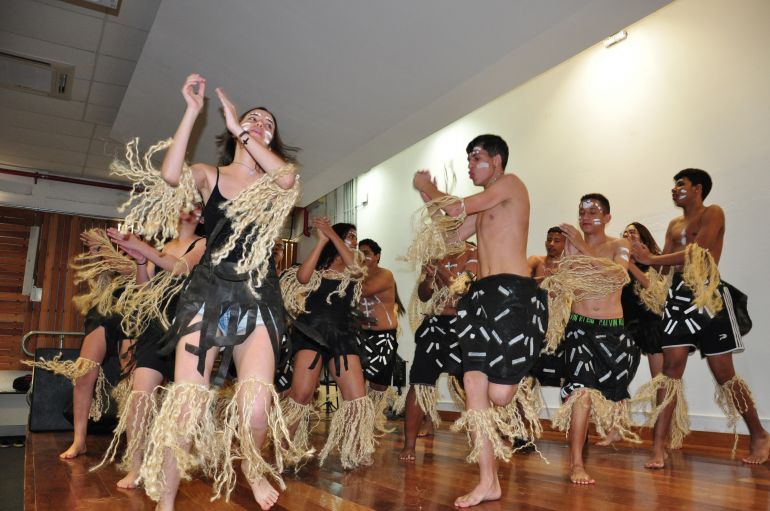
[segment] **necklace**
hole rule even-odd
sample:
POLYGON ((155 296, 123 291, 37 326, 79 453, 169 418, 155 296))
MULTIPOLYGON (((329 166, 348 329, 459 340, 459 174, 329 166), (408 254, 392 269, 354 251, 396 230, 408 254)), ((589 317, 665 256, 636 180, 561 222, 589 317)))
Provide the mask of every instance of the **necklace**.
POLYGON ((252 168, 244 164, 237 161, 233 161, 232 164, 236 164, 241 166, 247 169, 250 176, 251 175, 256 175, 257 171, 256 172, 256 168, 252 168))

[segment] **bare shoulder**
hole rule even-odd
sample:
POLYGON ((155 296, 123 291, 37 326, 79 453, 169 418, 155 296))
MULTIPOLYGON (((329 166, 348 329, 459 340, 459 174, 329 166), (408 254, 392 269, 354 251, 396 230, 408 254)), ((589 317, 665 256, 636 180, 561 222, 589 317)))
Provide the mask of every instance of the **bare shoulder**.
POLYGON ((718 204, 713 204, 706 207, 703 213, 702 219, 715 220, 720 219, 724 220, 725 214, 724 216, 724 211, 718 204))

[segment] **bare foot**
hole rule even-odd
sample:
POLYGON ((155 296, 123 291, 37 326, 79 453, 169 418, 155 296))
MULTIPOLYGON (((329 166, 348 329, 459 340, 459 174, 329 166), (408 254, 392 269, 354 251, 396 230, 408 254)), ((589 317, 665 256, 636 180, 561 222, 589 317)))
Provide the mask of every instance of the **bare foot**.
POLYGON ((434 426, 432 420, 425 420, 422 424, 417 436, 420 437, 430 437, 434 436, 434 426))
POLYGON ((123 489, 136 489, 141 482, 138 471, 134 471, 132 470, 123 478, 117 482, 117 487, 123 489))
POLYGON ((749 455, 741 460, 745 463, 750 464, 762 464, 766 462, 770 454, 770 434, 764 431, 764 434, 755 439, 752 436, 749 455))
POLYGON ((73 459, 77 457, 86 453, 86 447, 85 443, 74 442, 66 451, 62 452, 59 456, 60 459, 73 459))
POLYGON ((279 492, 271 486, 265 477, 261 477, 250 485, 256 501, 260 505, 261 509, 266 511, 273 507, 278 500, 279 492))
POLYGON ((613 429, 606 437, 596 443, 595 445, 600 446, 610 446, 622 439, 621 435, 617 431, 613 429))
POLYGON ((399 461, 414 462, 416 457, 414 448, 410 448, 404 447, 401 452, 399 456, 399 461))
POLYGON ((570 475, 570 479, 573 484, 584 485, 590 485, 595 484, 595 480, 587 473, 582 465, 575 465, 571 467, 570 475))
POLYGON ((645 468, 650 469, 661 469, 665 467, 665 462, 668 457, 668 452, 664 449, 659 452, 654 450, 651 456, 648 460, 644 465, 645 468))
POLYGON ((461 508, 466 508, 478 505, 482 502, 501 499, 501 489, 499 484, 499 480, 495 477, 494 480, 487 483, 481 482, 470 492, 456 499, 454 503, 455 506, 461 508))

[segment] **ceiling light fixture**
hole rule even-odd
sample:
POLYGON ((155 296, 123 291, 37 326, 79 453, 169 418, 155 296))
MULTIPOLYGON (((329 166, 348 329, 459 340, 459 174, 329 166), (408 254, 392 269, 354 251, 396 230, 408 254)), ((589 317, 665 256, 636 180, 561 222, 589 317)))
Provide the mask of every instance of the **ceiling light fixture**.
POLYGON ((621 31, 611 36, 604 40, 604 44, 605 48, 608 48, 623 41, 627 38, 628 34, 626 30, 621 30, 621 31))

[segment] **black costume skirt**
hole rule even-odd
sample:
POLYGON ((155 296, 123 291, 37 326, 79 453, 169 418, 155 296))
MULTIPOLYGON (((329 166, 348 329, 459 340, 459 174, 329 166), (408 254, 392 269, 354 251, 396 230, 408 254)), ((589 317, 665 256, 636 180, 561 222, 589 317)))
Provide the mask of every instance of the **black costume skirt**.
POLYGON ((199 348, 189 344, 184 349, 198 357, 197 368, 200 374, 204 374, 206 353, 212 348, 221 348, 222 360, 213 383, 219 385, 223 382, 231 365, 233 350, 236 345, 243 343, 261 323, 266 327, 272 346, 276 364, 278 368, 280 342, 284 335, 285 322, 284 310, 277 276, 272 263, 262 284, 257 290, 258 298, 251 293, 247 284, 250 275, 235 273, 236 263, 224 262, 214 266, 208 254, 192 271, 179 298, 173 323, 162 339, 160 353, 164 355, 172 353, 180 339, 189 333, 200 331, 199 348), (219 329, 220 318, 229 314, 229 321, 225 332, 219 329), (202 321, 193 325, 189 325, 198 314, 202 314, 202 321))

